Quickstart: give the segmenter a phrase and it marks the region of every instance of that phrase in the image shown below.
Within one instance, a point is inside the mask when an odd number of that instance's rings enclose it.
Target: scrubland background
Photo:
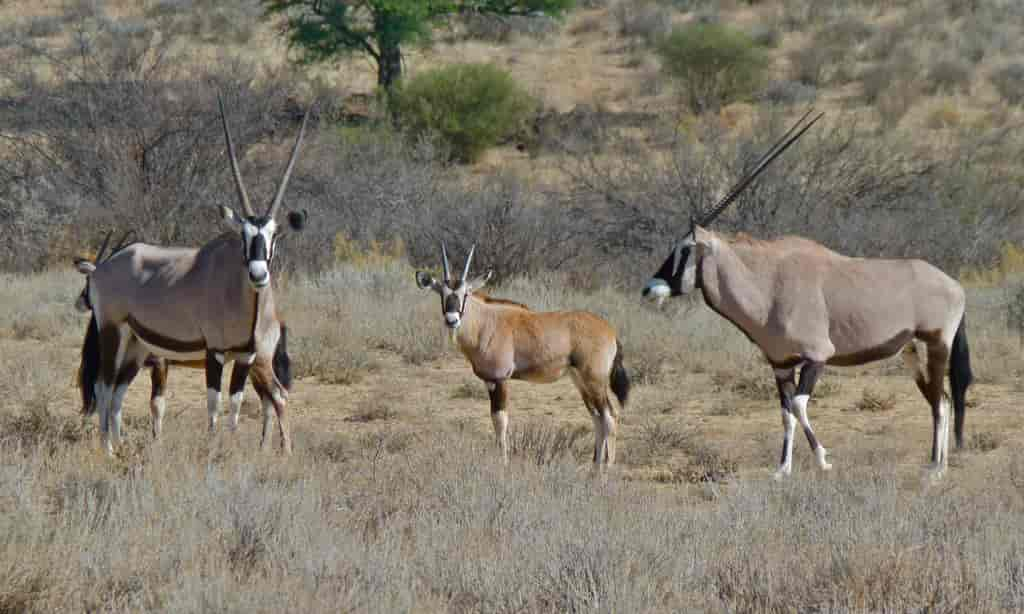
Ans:
[[[257,2],[134,1],[0,3],[0,217],[5,223],[0,249],[0,389],[8,401],[0,417],[0,611],[759,611],[1014,611],[1024,609],[1024,439],[1019,408],[1024,297],[1020,240],[1024,11],[1015,2],[656,2],[587,0],[560,20],[453,20],[429,45],[405,50],[410,74],[463,59],[502,65],[542,103],[534,118],[473,164],[453,164],[435,139],[411,141],[392,128],[375,95],[373,70],[359,57],[319,67],[296,66]],[[782,436],[772,375],[745,338],[697,301],[678,301],[659,310],[640,302],[638,291],[697,209],[713,200],[811,103],[828,115],[721,220],[721,229],[766,237],[801,233],[849,255],[926,257],[969,287],[968,328],[977,383],[968,396],[967,444],[938,485],[922,479],[932,429],[929,411],[897,360],[826,373],[812,402],[811,418],[835,468],[821,475],[798,440],[793,480],[772,482]],[[70,256],[91,253],[109,229],[132,230],[153,243],[197,244],[219,233],[214,204],[235,204],[214,97],[224,91],[251,196],[269,201],[303,109],[320,101],[285,204],[310,211],[310,229],[282,243],[275,281],[298,379],[290,403],[296,451],[292,457],[257,453],[257,404],[247,401],[239,433],[206,434],[201,371],[171,368],[165,438],[151,442],[145,373],[126,400],[128,441],[113,461],[99,454],[95,424],[80,420],[73,381],[86,319],[72,308],[84,280],[69,267]],[[414,287],[415,267],[436,268],[441,238],[460,259],[477,242],[477,267],[495,267],[501,282],[492,292],[541,309],[588,309],[607,317],[621,334],[635,393],[620,426],[620,462],[603,481],[590,475],[591,424],[571,384],[511,387],[512,464],[502,467],[492,444],[486,392],[442,333],[437,298]],[[669,30],[703,20],[749,33],[770,60],[762,87],[742,99],[696,115],[654,51]]]

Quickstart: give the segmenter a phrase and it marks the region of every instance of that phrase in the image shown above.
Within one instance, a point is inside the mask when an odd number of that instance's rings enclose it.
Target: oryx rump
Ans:
[[[461,279],[452,278],[446,250],[442,243],[443,280],[436,280],[424,272],[416,272],[417,285],[431,289],[440,296],[444,323],[452,331],[460,351],[469,361],[476,376],[485,382],[490,395],[491,415],[497,443],[504,460],[508,460],[507,417],[508,380],[517,379],[537,383],[551,383],[569,373],[591,416],[595,431],[594,462],[600,465],[614,463],[617,411],[609,398],[609,388],[624,409],[628,399],[630,381],[622,363],[622,350],[614,329],[604,319],[584,311],[535,312],[520,304],[476,293],[492,276],[492,271],[471,281],[468,277],[474,249],[470,250]]]
[[[931,406],[933,418],[932,467],[939,476],[947,464],[948,434],[948,403],[942,388],[947,367],[952,389],[957,447],[962,447],[966,390],[972,379],[964,322],[965,294],[960,284],[937,268],[921,260],[894,260],[844,257],[810,240],[789,236],[770,241],[721,235],[705,228],[784,147],[776,146],[746,178],[687,233],[643,290],[643,295],[659,301],[699,289],[707,305],[742,331],[760,349],[773,368],[781,401],[784,437],[777,477],[791,473],[793,437],[798,420],[822,470],[831,467],[807,417],[807,405],[816,381],[825,365],[852,366],[887,358],[905,348],[904,357],[913,370],[918,387]],[[810,125],[784,141],[787,147]],[[917,343],[924,349],[922,362]],[[796,368],[801,368],[797,385]]]

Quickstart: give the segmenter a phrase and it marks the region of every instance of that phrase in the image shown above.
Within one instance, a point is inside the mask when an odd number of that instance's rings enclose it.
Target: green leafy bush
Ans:
[[[412,136],[435,135],[441,138],[451,149],[453,159],[464,162],[474,162],[484,150],[517,130],[536,108],[536,101],[504,70],[491,64],[455,64],[425,72],[399,83],[389,98],[391,109],[401,124]]]
[[[764,79],[769,61],[763,50],[746,34],[719,24],[697,23],[674,29],[657,47],[667,74],[679,81],[685,89],[685,96],[688,104],[696,114],[745,97],[758,90]]]

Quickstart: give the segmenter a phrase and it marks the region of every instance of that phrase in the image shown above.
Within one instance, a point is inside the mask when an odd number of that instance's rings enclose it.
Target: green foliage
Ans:
[[[300,51],[299,61],[307,63],[330,61],[341,55],[352,52],[369,55],[378,66],[378,84],[388,89],[401,76],[402,45],[428,40],[435,24],[441,17],[462,13],[486,13],[510,15],[541,11],[556,17],[572,7],[574,0],[261,0],[268,16],[284,15],[286,19],[285,31],[290,47]]]
[[[665,72],[681,82],[686,91],[687,102],[695,114],[742,98],[756,92],[763,81],[769,61],[763,50],[745,33],[717,24],[696,23],[675,29],[658,46],[658,52],[662,59]]]
[[[455,64],[425,72],[395,86],[389,100],[392,111],[406,130],[414,137],[431,134],[439,136],[451,149],[453,159],[468,162],[475,161],[485,149],[516,130],[536,108],[536,101],[504,70],[491,64]]]

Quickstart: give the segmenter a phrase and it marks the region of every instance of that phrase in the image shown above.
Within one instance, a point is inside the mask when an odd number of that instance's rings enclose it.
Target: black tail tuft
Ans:
[[[280,383],[290,392],[292,384],[291,362],[287,350],[287,327],[282,322],[280,332],[280,337],[274,353],[272,364],[274,374]]]
[[[621,343],[616,339],[616,352],[610,374],[610,387],[617,398],[621,408],[625,409],[627,404],[631,385],[628,374],[623,365],[622,360],[623,356]]]
[[[954,410],[954,420],[956,447],[961,449],[963,445],[964,416],[965,412],[965,394],[973,379],[970,363],[969,348],[965,329],[966,317],[963,315],[954,338],[950,358],[949,373]]]
[[[99,377],[100,365],[100,348],[98,327],[94,314],[90,319],[83,344],[80,366],[78,374],[78,380],[82,401],[81,414],[89,416],[96,412],[95,384]]]

